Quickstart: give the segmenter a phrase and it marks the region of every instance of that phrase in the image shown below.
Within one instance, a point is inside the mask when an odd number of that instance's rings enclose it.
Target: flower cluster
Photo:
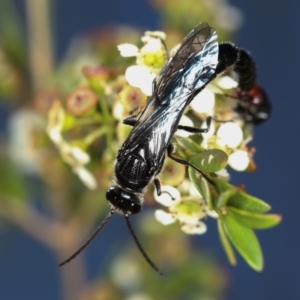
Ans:
[[[243,130],[245,124],[243,120],[236,114],[233,108],[236,103],[233,104],[233,107],[230,106],[230,100],[225,96],[233,93],[238,84],[232,77],[227,75],[218,78],[213,82],[202,92],[197,95],[191,104],[193,112],[200,115],[205,114],[214,117],[213,121],[208,132],[203,135],[203,140],[201,146],[206,149],[222,149],[228,156],[228,166],[237,171],[244,171],[248,169],[253,155],[253,151],[247,147],[247,143],[253,138]],[[215,98],[221,95],[224,98],[226,105],[216,107],[216,102]],[[204,128],[205,123],[203,125]]]
[[[52,106],[49,112],[48,121],[47,132],[49,136],[52,141],[57,147],[63,160],[72,167],[74,173],[76,173],[84,184],[90,189],[95,189],[97,186],[97,182],[92,173],[84,166],[90,162],[90,156],[78,146],[64,139],[62,132],[63,132],[65,121],[66,121],[65,112],[62,105],[59,101],[55,101]]]
[[[162,186],[162,193],[159,197],[154,191],[154,197],[156,201],[164,206],[168,209],[168,213],[164,210],[159,209],[155,211],[155,216],[158,221],[164,225],[168,225],[173,223],[179,221],[182,231],[188,234],[202,234],[206,232],[207,228],[205,223],[200,220],[202,219],[206,219],[207,215],[216,218],[219,216],[215,211],[211,211],[208,207],[205,201],[201,196],[194,186],[190,184],[188,192],[189,196],[182,197],[178,189],[171,186]]]

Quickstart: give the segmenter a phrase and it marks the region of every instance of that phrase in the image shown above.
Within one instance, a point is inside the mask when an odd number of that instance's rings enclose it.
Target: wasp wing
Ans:
[[[176,86],[180,86],[182,85],[194,92],[196,92],[202,88],[214,78],[216,69],[218,62],[218,52],[219,48],[216,31],[206,23],[200,23],[186,36],[176,53],[157,76],[155,80],[156,88],[154,94],[160,102],[168,98]]]
[[[189,104],[196,92],[204,88],[215,76],[215,72],[218,62],[218,46],[217,35],[214,29],[205,23],[201,23],[192,30],[183,41],[181,45],[173,57],[160,72],[155,80],[155,89],[152,97],[141,114],[128,138],[123,145],[122,151],[131,152],[140,147],[147,145],[147,156],[159,161],[163,158],[166,150],[175,131],[186,106]]]

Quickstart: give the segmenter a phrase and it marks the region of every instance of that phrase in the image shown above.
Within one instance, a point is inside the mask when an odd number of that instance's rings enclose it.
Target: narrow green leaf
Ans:
[[[225,231],[230,240],[235,247],[248,264],[256,271],[261,271],[263,268],[263,256],[261,248],[258,240],[253,230],[249,228],[243,226],[238,223],[230,214],[222,215],[222,223]]]
[[[226,207],[229,200],[236,192],[236,190],[228,189],[230,190],[225,191],[218,195],[218,196],[215,200],[215,205],[216,209],[219,209],[223,207]]]
[[[276,226],[281,220],[281,216],[280,215],[272,214],[264,214],[246,211],[242,210],[232,207],[227,207],[227,211],[229,215],[233,217],[237,222],[244,226],[255,229],[265,229]]]
[[[228,160],[228,156],[227,155],[224,151],[217,149],[210,149],[212,150],[207,150],[196,154],[191,157],[190,162],[192,164],[204,172],[207,173],[217,172],[218,171],[225,167]]]
[[[218,225],[218,230],[221,242],[228,259],[231,265],[236,265],[237,263],[236,257],[234,251],[228,238],[225,232],[221,222],[219,218],[217,223]]]
[[[211,194],[208,182],[207,181],[200,173],[191,167],[189,167],[188,170],[189,176],[194,185],[201,195],[205,200],[210,210],[211,209],[212,211],[213,207],[211,198]]]
[[[256,197],[250,195],[238,189],[237,188],[237,193],[234,194],[228,201],[227,205],[230,206],[240,209],[253,212],[262,213],[268,212],[271,208],[269,204]]]

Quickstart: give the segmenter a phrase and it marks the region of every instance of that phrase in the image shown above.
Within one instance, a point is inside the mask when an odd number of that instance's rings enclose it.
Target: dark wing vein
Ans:
[[[192,90],[201,88],[206,83],[210,81],[214,75],[216,67],[218,63],[218,46],[217,35],[214,29],[210,27],[207,23],[200,23],[188,34],[177,51],[174,56],[161,71],[156,78],[156,89],[154,92],[159,102],[163,102],[173,90],[175,86],[182,85],[182,84]]]

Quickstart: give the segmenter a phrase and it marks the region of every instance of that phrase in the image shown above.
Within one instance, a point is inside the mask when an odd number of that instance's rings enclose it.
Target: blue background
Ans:
[[[258,232],[265,255],[265,270],[261,273],[253,272],[240,258],[237,268],[229,267],[220,245],[216,232],[212,229],[206,235],[199,237],[201,245],[217,254],[225,267],[232,274],[232,283],[228,298],[234,300],[298,299],[300,294],[299,254],[300,250],[299,223],[299,136],[299,128],[300,84],[299,79],[300,57],[300,42],[299,25],[300,1],[292,0],[281,1],[277,0],[266,0],[238,1],[230,1],[243,10],[245,22],[236,42],[240,46],[250,50],[254,57],[258,67],[259,80],[268,92],[274,108],[272,118],[265,124],[256,129],[255,138],[255,145],[258,150],[255,159],[259,168],[254,175],[233,175],[234,183],[245,183],[249,191],[270,203],[274,211],[283,215],[283,223],[274,229]],[[54,258],[48,250],[16,228],[9,227],[4,231],[2,225],[0,255],[0,298],[8,300],[60,299],[58,272]],[[58,1],[55,8],[58,20],[56,27],[58,42],[58,56],[62,55],[73,37],[101,25],[111,23],[123,23],[140,26],[152,30],[159,29],[158,17],[147,1],[98,1],[94,0],[86,1],[65,0]],[[114,230],[120,230],[120,218],[116,218],[101,235],[87,251],[90,277],[96,274],[101,264],[101,258],[108,250],[103,248],[103,240],[107,241],[108,247],[110,242],[116,242],[112,234]],[[19,4],[22,12],[22,1],[15,1]]]

